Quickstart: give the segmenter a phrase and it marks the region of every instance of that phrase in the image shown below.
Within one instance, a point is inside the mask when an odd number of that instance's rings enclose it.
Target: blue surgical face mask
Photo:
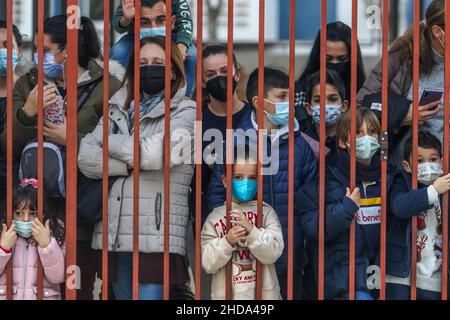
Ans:
[[[7,68],[8,64],[7,55],[7,49],[5,48],[0,48],[0,76],[6,76],[7,74]],[[19,62],[19,59],[18,54],[16,50],[12,50],[12,62],[13,70],[14,70]]]
[[[339,105],[326,105],[326,107],[325,124],[327,128],[332,126],[336,124],[337,120],[341,114],[341,106]],[[318,125],[320,125],[320,106],[318,105],[312,107],[312,117],[314,122]]]
[[[367,160],[371,159],[380,148],[380,143],[379,145],[378,140],[371,136],[367,135],[356,139],[356,158],[360,160]],[[346,145],[350,148],[349,144]]]
[[[164,27],[158,27],[154,28],[141,28],[140,33],[140,38],[141,40],[146,37],[154,37],[161,36],[165,37],[166,35],[166,28]]]
[[[235,199],[240,202],[243,203],[253,200],[257,192],[257,182],[253,180],[247,179],[240,180],[234,179],[232,179],[232,193]]]
[[[14,223],[16,228],[15,229],[16,233],[23,238],[27,239],[31,237],[32,235],[32,221],[25,222],[21,221],[13,220],[12,222]]]
[[[57,64],[55,61],[55,55],[64,50],[64,48],[55,52],[48,52],[44,54],[44,74],[49,78],[50,78],[54,79],[59,77],[64,70],[65,61],[63,64]],[[36,66],[38,66],[38,53],[34,53],[34,61]]]
[[[276,110],[275,114],[271,115],[264,111],[266,114],[267,119],[273,123],[273,124],[283,126],[287,125],[289,121],[290,110],[289,106],[289,102],[279,102],[277,103],[273,103],[275,106]]]

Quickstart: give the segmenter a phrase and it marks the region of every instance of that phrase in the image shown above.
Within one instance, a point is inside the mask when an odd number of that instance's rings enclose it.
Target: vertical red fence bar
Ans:
[[[262,228],[263,212],[262,206],[263,198],[263,177],[262,172],[263,150],[264,128],[264,115],[263,111],[264,105],[264,51],[265,29],[264,22],[265,24],[265,0],[259,0],[259,32],[258,55],[258,130],[258,162],[257,160],[258,184],[257,211],[256,228]],[[256,300],[262,300],[262,264],[257,260],[256,271]]]
[[[444,129],[443,150],[444,157],[443,162],[443,169],[444,173],[448,173],[449,169],[449,134],[450,90],[450,48],[449,50],[450,42],[450,23],[445,23],[445,61],[444,102],[444,121],[443,125]],[[448,292],[447,284],[448,278],[448,204],[448,193],[443,194],[443,216],[442,223],[443,227],[442,268],[442,300],[447,300]],[[449,6],[450,2],[446,0],[445,22],[450,21],[450,10]]]
[[[294,218],[294,182],[293,178],[294,166],[295,142],[294,137],[295,117],[295,109],[294,105],[295,95],[295,50],[296,28],[296,0],[290,0],[290,19],[289,42],[289,104],[290,108],[289,127],[289,145],[288,168],[289,175],[288,186],[288,256],[287,297],[288,301],[293,299],[293,292],[294,272],[293,268],[294,248],[294,236],[293,232]]]
[[[7,191],[6,195],[7,213],[6,212],[8,230],[12,223],[13,214],[12,213],[12,141],[13,137],[12,124],[13,103],[12,99],[13,81],[12,51],[13,38],[12,5],[12,0],[7,0],[7,54],[8,58],[7,75],[7,110],[6,114],[7,136],[7,167],[6,171],[7,177]],[[12,262],[12,258],[7,266],[7,300],[12,300],[13,273]]]
[[[171,22],[172,10],[172,2],[167,0],[166,4],[167,8],[166,13],[166,47],[165,54],[166,52],[165,79],[165,123],[164,156],[164,237],[164,299],[169,301],[170,267],[169,243],[170,221],[170,156],[171,158],[170,149],[170,143],[171,139],[170,130],[170,115],[171,93],[171,62],[172,26]]]
[[[38,150],[38,158],[37,160],[38,164],[37,168],[38,168],[37,174],[39,179],[38,188],[38,217],[41,222],[43,222],[43,186],[44,188],[43,179],[43,130],[44,118],[43,114],[44,104],[43,89],[44,83],[43,60],[44,62],[43,53],[44,17],[44,2],[39,0],[38,9],[38,112],[37,116],[38,128],[37,134]],[[37,277],[37,300],[42,300],[43,296],[42,285],[43,287],[43,270],[41,262],[38,262]]]
[[[418,166],[418,120],[419,112],[418,114],[419,94],[419,78],[420,66],[419,62],[420,44],[420,20],[421,0],[414,0],[414,22],[413,20],[414,27],[413,64],[413,135],[412,160],[412,188],[417,190],[418,184],[417,180]],[[417,217],[412,217],[411,248],[411,272],[410,276],[411,290],[411,300],[416,300],[416,281],[417,251],[417,245],[416,241],[417,233]]]
[[[134,142],[133,183],[133,278],[133,300],[139,300],[139,186],[140,164],[140,128],[139,124],[140,96],[140,31],[141,1],[135,1],[135,14],[134,35],[135,33],[134,44],[135,51],[134,58],[134,132],[133,134]]]
[[[357,108],[356,104],[357,66],[357,56],[356,52],[357,48],[357,22],[358,0],[353,0],[352,7],[352,47],[351,86],[351,95],[350,102],[351,115],[350,150],[350,190],[353,191],[356,187],[356,134],[357,130],[356,119],[356,112]],[[349,300],[355,300],[355,236],[356,222],[354,218],[350,227],[349,248]]]
[[[108,239],[108,186],[109,157],[108,155],[109,145],[109,60],[110,52],[109,48],[110,16],[110,0],[104,0],[104,33],[103,31],[104,42],[103,46],[104,50],[104,69],[103,80],[104,84],[103,89],[103,169],[102,216],[102,266],[102,300],[108,300],[108,252],[109,248]]]
[[[76,255],[77,209],[77,162],[78,140],[78,117],[77,113],[78,91],[77,85],[78,81],[78,22],[80,17],[80,13],[77,0],[67,0],[68,11],[67,36],[67,66],[66,70],[67,96],[67,127],[66,188],[67,192],[66,201],[66,227],[67,243],[66,266],[76,266]],[[66,299],[71,300],[77,300],[77,295],[76,288],[66,286]]]
[[[383,0],[383,19],[382,42],[382,128],[381,143],[382,147],[381,156],[381,203],[380,248],[380,300],[385,300],[386,276],[386,244],[387,200],[387,184],[388,150],[386,146],[388,145],[388,97],[388,71],[389,37],[389,0]]]
[[[195,286],[195,300],[201,300],[201,219],[202,203],[201,205],[202,196],[201,198],[202,190],[202,108],[203,106],[202,101],[203,97],[202,84],[202,71],[203,31],[203,0],[197,0],[197,79],[196,77],[197,84],[197,116],[196,139],[197,142],[196,147],[196,195],[195,234],[196,243]]]
[[[320,59],[320,97],[321,95],[320,104],[320,133],[319,182],[319,226],[318,260],[319,267],[318,270],[318,296],[319,300],[324,300],[324,262],[325,240],[324,236],[325,234],[325,145],[326,133],[325,128],[326,98],[326,50],[327,28],[326,30],[327,22],[327,0],[322,0],[321,11],[321,20]]]
[[[228,0],[228,44],[227,63],[228,67],[227,80],[227,120],[226,143],[226,181],[227,185],[226,192],[226,227],[227,233],[231,228],[230,217],[230,213],[232,202],[232,165],[233,129],[233,82],[232,84],[234,64],[233,63],[233,30],[234,0]],[[231,283],[232,279],[231,276],[232,268],[231,261],[229,261],[226,267],[226,290],[225,299],[230,301],[232,292]]]

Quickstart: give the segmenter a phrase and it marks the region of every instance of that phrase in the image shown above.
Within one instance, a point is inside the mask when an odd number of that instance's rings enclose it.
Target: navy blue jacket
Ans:
[[[386,269],[386,273],[397,277],[407,278],[411,270],[411,241],[412,217],[432,208],[429,204],[427,191],[426,187],[416,190],[412,190],[412,178],[411,174],[403,170],[399,170],[394,176],[392,188],[390,194],[389,209],[388,213],[387,226]]]
[[[289,153],[288,134],[286,134],[279,139],[279,168],[278,172],[271,175],[264,175],[263,180],[264,201],[274,208],[280,220],[282,228],[284,241],[286,245],[282,255],[276,263],[277,274],[282,274],[287,272],[287,267],[288,257],[287,253],[288,219],[288,183],[289,179],[288,170],[288,159]],[[317,179],[317,162],[313,152],[307,143],[301,136],[301,132],[297,129],[295,133],[294,154],[294,175],[293,173],[294,184],[294,268],[297,272],[301,270],[303,266],[303,237],[301,230],[299,212],[302,205],[299,198],[301,188],[306,183]],[[208,209],[211,211],[216,207],[223,205],[226,200],[226,191],[223,185],[221,176],[224,174],[224,166],[217,164],[208,187]],[[255,130],[251,119],[253,112],[247,114],[243,117],[239,127],[244,130]],[[273,145],[269,144],[269,150],[273,149]]]
[[[329,152],[326,158],[327,163],[332,164],[336,163],[338,157],[337,156],[337,148],[336,135],[326,138],[325,146],[329,149]],[[316,128],[314,124],[312,124],[312,125],[306,128],[303,132],[311,138],[320,143],[320,138],[317,132]]]
[[[340,296],[344,296],[348,293],[349,273],[349,244],[350,226],[359,208],[353,201],[346,197],[346,189],[349,185],[348,173],[343,173],[338,166],[327,165],[326,174],[325,209],[325,299],[332,299]],[[376,263],[378,257],[379,231],[379,224],[369,225],[361,225],[357,223],[356,228],[355,251],[355,287],[357,291],[367,291],[366,281],[367,277],[367,269],[369,265]],[[319,185],[317,181],[304,187],[301,196],[302,207],[301,212],[301,221],[308,247],[308,253],[312,256],[314,273],[317,281],[318,267],[318,240],[319,234],[318,229],[319,215],[318,211],[319,199]],[[366,195],[361,181],[356,182],[361,191],[361,199],[380,197],[380,181],[372,188],[367,188]],[[392,179],[388,178],[388,188],[390,188]]]
[[[408,112],[412,101],[402,96],[395,94],[391,89],[388,93],[388,129],[389,153],[392,153],[396,148],[404,135],[408,133],[410,127],[401,125]],[[371,109],[377,116],[381,123],[382,115],[382,92],[376,93],[365,96],[362,102],[362,106]]]

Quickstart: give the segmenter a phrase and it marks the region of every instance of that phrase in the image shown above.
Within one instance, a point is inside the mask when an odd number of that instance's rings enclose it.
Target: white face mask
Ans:
[[[422,184],[427,186],[430,185],[438,178],[443,174],[442,167],[441,163],[432,162],[427,162],[418,165],[418,181]]]

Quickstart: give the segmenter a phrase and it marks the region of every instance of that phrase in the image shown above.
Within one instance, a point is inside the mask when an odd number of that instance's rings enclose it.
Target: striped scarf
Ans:
[[[159,94],[151,97],[147,100],[145,101],[141,101],[139,105],[139,118],[140,120],[151,112],[164,98],[164,91],[163,91]],[[133,100],[130,105],[129,112],[129,128],[130,132],[134,131],[134,100]]]

